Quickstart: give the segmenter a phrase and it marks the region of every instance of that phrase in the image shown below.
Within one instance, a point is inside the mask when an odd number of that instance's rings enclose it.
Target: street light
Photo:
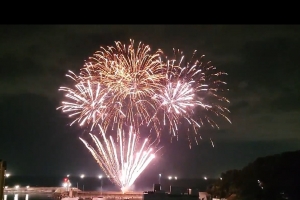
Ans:
[[[159,174],[159,184],[161,184],[161,174]]]
[[[81,174],[80,178],[82,179],[86,176],[84,174]],[[83,192],[84,190],[84,183],[83,185]]]
[[[168,176],[170,187],[170,193],[171,191],[171,184],[172,186],[171,181],[173,177],[172,176]]]
[[[173,177],[176,179],[174,180],[177,180],[177,176]]]
[[[3,184],[2,182],[3,186],[5,183],[5,179],[8,179],[6,178],[10,177],[11,174],[7,173],[6,172],[5,170],[4,172],[5,174],[4,175]],[[1,171],[1,162],[0,164],[0,173]],[[0,200],[1,198],[1,194],[0,195]],[[1,192],[1,188],[0,191]],[[1,160],[0,159],[0,161],[1,161]],[[1,182],[1,181],[0,180],[0,182]],[[1,184],[0,183],[0,185],[1,185]]]
[[[98,177],[101,181],[101,196],[102,194],[102,188],[103,182],[102,175],[99,175]]]

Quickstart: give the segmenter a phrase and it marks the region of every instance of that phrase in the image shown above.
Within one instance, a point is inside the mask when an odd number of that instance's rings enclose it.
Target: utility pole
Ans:
[[[0,158],[0,200],[3,200],[4,194],[5,178],[5,174],[7,166],[5,161],[2,161]]]

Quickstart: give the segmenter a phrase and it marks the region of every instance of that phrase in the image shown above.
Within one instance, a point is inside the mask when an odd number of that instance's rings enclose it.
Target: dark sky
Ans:
[[[61,175],[69,174],[77,175],[84,173],[90,176],[97,176],[101,171],[93,158],[78,138],[87,136],[77,125],[69,126],[70,120],[67,116],[56,110],[63,98],[63,94],[58,92],[58,88],[67,84],[68,80],[65,76],[68,70],[78,71],[83,65],[85,60],[102,46],[113,45],[115,40],[128,43],[130,38],[150,45],[153,51],[159,48],[171,53],[172,48],[181,48],[187,55],[196,49],[207,57],[215,66],[229,74],[226,78],[230,91],[227,96],[231,101],[230,105],[232,125],[224,123],[219,131],[206,127],[201,132],[203,137],[198,146],[189,147],[184,139],[172,143],[163,142],[164,147],[154,161],[140,177],[155,176],[162,172],[164,176],[173,175],[180,177],[217,177],[220,173],[230,169],[240,169],[258,157],[289,151],[299,150],[300,146],[300,96],[299,89],[300,61],[299,57],[300,47],[300,26],[294,25],[281,26],[277,25],[151,25],[47,25],[43,26],[31,25],[1,25],[0,30],[0,121],[1,128],[0,147],[0,157],[8,162],[8,172],[12,174]],[[213,139],[215,147],[211,145],[209,137]]]

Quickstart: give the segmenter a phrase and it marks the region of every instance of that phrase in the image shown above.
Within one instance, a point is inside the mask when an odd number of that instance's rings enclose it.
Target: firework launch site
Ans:
[[[208,194],[204,192],[200,192],[196,189],[189,189],[182,187],[170,186],[170,191],[167,192],[162,190],[160,184],[154,184],[152,191],[129,191],[124,193],[117,191],[104,191],[106,192],[98,191],[82,191],[76,188],[71,188],[67,189],[63,187],[33,187],[5,188],[4,192],[7,194],[47,194],[51,195],[54,199],[65,200],[91,200],[100,198],[101,199],[142,199],[146,200],[157,199],[186,199],[188,200],[199,199],[199,196],[203,195],[208,199]]]
[[[210,195],[205,192],[200,192],[199,189],[195,189],[177,186],[170,186],[169,191],[165,191],[161,189],[161,184],[153,184],[153,189],[149,191],[138,192],[128,191],[125,193],[121,192],[109,191],[104,192],[94,191],[79,191],[74,188],[69,189],[69,191],[58,189],[55,191],[53,196],[57,199],[68,200],[74,200],[72,199],[78,200],[82,199],[87,200],[87,199],[91,200],[96,199],[141,199],[145,200],[172,199],[176,198],[178,200],[190,200],[199,199],[200,197],[206,199],[204,200],[210,199]]]
[[[50,185],[54,185],[54,182],[45,187],[42,186],[41,182],[41,178],[39,178],[39,182],[31,180],[32,186],[25,186],[30,182],[25,182],[18,178],[20,185],[13,184],[12,180],[8,180],[8,185],[4,189],[4,194],[46,194],[51,196],[55,199],[59,199],[68,200],[64,198],[74,198],[88,200],[94,199],[100,197],[107,199],[172,199],[176,197],[178,199],[192,199],[196,196],[205,194],[206,188],[213,180],[187,179],[166,179],[164,178],[160,179],[161,184],[150,184],[148,180],[140,180],[130,189],[124,193],[116,187],[114,188],[112,183],[107,180],[103,182],[95,181],[91,178],[86,177],[85,182],[78,182],[78,188],[76,187],[77,183],[73,181],[74,186],[50,187]]]

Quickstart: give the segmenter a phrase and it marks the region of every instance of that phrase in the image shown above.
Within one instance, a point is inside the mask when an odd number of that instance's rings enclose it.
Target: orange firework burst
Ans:
[[[157,120],[151,118],[156,111],[158,102],[152,97],[161,90],[162,86],[166,79],[166,74],[164,65],[160,59],[162,51],[158,50],[153,54],[150,53],[150,46],[140,43],[135,50],[133,39],[128,47],[116,41],[116,47],[101,47],[101,50],[96,52],[85,64],[81,71],[79,77],[72,73],[69,76],[76,81],[75,89],[63,87],[59,89],[67,92],[67,96],[72,102],[63,102],[60,108],[65,112],[69,112],[71,116],[77,116],[76,120],[82,125],[86,123],[92,126],[99,124],[106,130],[110,126],[116,125],[118,129],[122,129],[122,125],[133,126],[136,131],[143,124],[149,124],[150,118],[155,131],[159,134],[158,124]]]

